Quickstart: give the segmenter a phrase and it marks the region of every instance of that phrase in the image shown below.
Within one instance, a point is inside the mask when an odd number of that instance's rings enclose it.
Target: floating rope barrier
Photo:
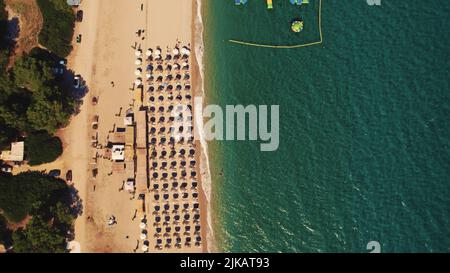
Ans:
[[[318,18],[319,24],[319,32],[320,40],[318,41],[304,44],[294,45],[272,45],[255,43],[237,40],[229,40],[230,43],[233,43],[248,46],[259,47],[266,48],[287,49],[299,48],[311,46],[321,44],[323,43],[322,28],[321,16],[322,12],[322,0],[319,0],[319,14]]]

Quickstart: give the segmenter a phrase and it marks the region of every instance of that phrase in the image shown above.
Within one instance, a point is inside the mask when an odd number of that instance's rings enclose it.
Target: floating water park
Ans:
[[[291,26],[291,30],[296,33],[298,33],[302,31],[304,27],[304,23],[303,20],[299,19],[294,19]],[[307,4],[309,4],[309,0],[289,0],[292,5],[296,5],[299,6]],[[235,5],[246,5],[248,2],[248,0],[235,0]],[[273,10],[273,0],[266,0],[267,4],[267,9],[271,10],[272,8]]]
[[[275,45],[259,43],[240,40],[229,39],[229,42],[240,45],[258,47],[268,48],[287,49],[300,48],[305,47],[322,44],[323,43],[322,26],[322,18],[321,20],[322,12],[322,0],[316,0],[318,3],[318,20],[319,40],[317,41],[307,43],[292,45]],[[300,16],[291,20],[290,25],[290,30],[294,33],[299,33],[303,31],[306,25],[304,21]],[[292,5],[301,6],[309,4],[311,0],[282,0],[285,1],[289,1]],[[250,1],[246,0],[235,0],[235,6],[245,6]],[[273,0],[266,0],[267,4],[267,9],[271,10],[274,9]],[[281,0],[274,0],[277,1],[283,1]]]

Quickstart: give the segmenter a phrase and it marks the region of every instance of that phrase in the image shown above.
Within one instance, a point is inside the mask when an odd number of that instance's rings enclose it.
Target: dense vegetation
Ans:
[[[75,110],[76,106],[76,102],[75,98],[61,87],[59,82],[53,75],[52,68],[55,62],[50,59],[42,59],[43,54],[39,54],[32,52],[19,58],[11,70],[0,75],[0,135],[0,147],[6,147],[12,139],[17,138],[21,135],[32,135],[37,132],[47,132],[47,134],[52,134],[59,128],[65,126],[68,122],[71,115]],[[48,157],[42,159],[30,157],[35,162],[42,161],[46,161]],[[28,149],[33,155],[40,155],[31,149]],[[52,153],[60,155],[59,149]],[[48,138],[42,138],[47,141]]]
[[[8,174],[0,174],[0,207],[3,211],[3,215],[9,220],[16,222],[19,222],[32,212],[34,205],[40,205],[40,201],[49,199],[52,194],[66,188],[66,184],[62,181],[56,180],[47,176],[41,175],[38,173],[23,173],[23,174],[15,176]]]
[[[76,101],[62,86],[61,81],[54,76],[53,69],[61,58],[66,56],[71,50],[71,39],[73,34],[74,16],[72,9],[68,6],[65,0],[38,0],[44,19],[44,27],[39,36],[43,37],[41,43],[55,53],[37,48],[28,54],[18,58],[11,69],[6,71],[10,50],[12,43],[8,39],[8,17],[3,0],[0,0],[0,149],[7,148],[11,142],[24,136],[31,135],[38,131],[45,131],[51,135],[59,128],[66,125],[76,106]],[[28,158],[34,162],[47,162],[51,158],[61,154],[58,145],[53,145],[56,149],[42,158],[36,157],[41,154],[33,149],[27,150],[32,154]],[[48,140],[49,136],[43,140]]]
[[[64,181],[35,172],[31,172],[13,176],[9,174],[0,173],[0,206],[6,219],[17,222],[22,220],[28,215],[32,216],[31,220],[27,225],[26,229],[21,229],[14,231],[11,236],[5,226],[0,224],[0,238],[5,244],[12,243],[14,252],[48,252],[53,253],[66,251],[66,239],[72,231],[72,223],[77,212],[71,208],[73,201],[70,189]]]
[[[54,137],[50,136],[46,131],[30,134],[25,140],[25,146],[27,151],[27,155],[29,159],[29,163],[31,166],[38,165],[55,161],[62,153],[62,145],[61,141],[58,137]]]
[[[46,47],[47,49],[61,57],[66,57],[71,52],[72,48],[71,44],[74,32],[75,16],[73,11],[67,4],[67,0],[36,0],[43,16],[43,27],[39,35],[39,43]]]
[[[63,85],[63,80],[55,77],[53,71],[59,61],[70,53],[75,18],[73,12],[64,0],[37,0],[44,19],[44,25],[38,41],[50,51],[38,48],[16,59],[14,64],[7,66],[13,44],[8,36],[8,18],[3,0],[0,0],[0,149],[8,147],[11,141],[25,138],[27,155],[31,164],[39,164],[54,161],[62,152],[61,141],[52,135],[59,128],[65,126],[77,107],[77,101]],[[16,176],[0,172],[0,244],[11,247],[13,252],[65,252],[66,242],[72,231],[72,222],[77,213],[72,207],[72,197],[71,190],[64,181],[39,173],[23,173]],[[7,222],[22,222],[29,215],[32,219],[27,223],[26,228],[13,231],[7,229]]]
[[[5,67],[8,62],[9,53],[10,45],[8,41],[8,39],[6,39],[8,32],[8,16],[6,11],[5,10],[5,5],[4,0],[0,0],[0,67]]]

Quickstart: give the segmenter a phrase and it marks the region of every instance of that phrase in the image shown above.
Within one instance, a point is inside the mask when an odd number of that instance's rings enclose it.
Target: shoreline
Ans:
[[[209,253],[218,251],[215,244],[214,230],[212,224],[212,199],[211,201],[212,184],[209,159],[208,150],[208,145],[203,136],[202,128],[198,128],[198,124],[202,124],[199,119],[202,119],[202,116],[195,115],[195,129],[199,134],[200,150],[200,170],[202,183],[201,184],[203,194],[205,198],[204,206],[206,206],[205,225],[207,229],[206,234],[206,249]],[[202,10],[203,7],[202,0],[194,0],[193,8],[192,41],[194,48],[194,58],[195,63],[194,66],[196,71],[195,75],[199,76],[195,82],[196,86],[194,93],[194,97],[199,96],[203,98],[203,104],[206,100],[205,83],[204,48],[204,28]],[[195,111],[195,105],[194,107],[194,113]]]

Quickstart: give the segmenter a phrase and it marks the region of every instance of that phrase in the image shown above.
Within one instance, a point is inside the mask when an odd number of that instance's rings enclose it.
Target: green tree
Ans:
[[[61,102],[55,101],[36,100],[27,110],[27,116],[29,124],[34,130],[45,130],[50,133],[54,133],[58,128],[66,124],[70,118],[70,114],[63,111],[63,106]]]
[[[30,222],[25,229],[20,229],[12,234],[13,244],[13,251],[17,253],[60,253],[67,252],[65,238],[57,228],[53,226],[50,222],[46,221],[39,216],[35,216]]]
[[[62,145],[61,140],[57,137],[53,137],[45,131],[41,131],[30,135],[25,139],[25,144],[30,165],[38,165],[46,163],[52,162],[58,158],[62,153]]]
[[[72,215],[70,210],[69,207],[61,202],[57,202],[54,206],[51,207],[50,212],[54,217],[55,225],[61,227],[59,228],[63,229],[63,227],[67,227],[71,226],[74,220],[74,216]]]
[[[0,208],[3,212],[3,214],[9,221],[18,222],[22,221],[26,216],[30,214],[42,204],[42,202],[48,200],[55,193],[68,189],[68,187],[64,181],[47,176],[37,172],[29,172],[14,176],[6,173],[0,173]]]
[[[52,82],[55,78],[50,63],[34,58],[27,56],[23,56],[17,60],[14,66],[13,71],[15,82],[18,87],[22,87],[27,89],[31,91],[36,91],[44,86],[48,83]]]
[[[49,50],[61,57],[65,57],[68,56],[72,49],[72,41],[74,30],[75,20],[75,16],[73,11],[68,4],[66,0],[36,0],[43,16],[43,27],[39,35],[39,42]]]

